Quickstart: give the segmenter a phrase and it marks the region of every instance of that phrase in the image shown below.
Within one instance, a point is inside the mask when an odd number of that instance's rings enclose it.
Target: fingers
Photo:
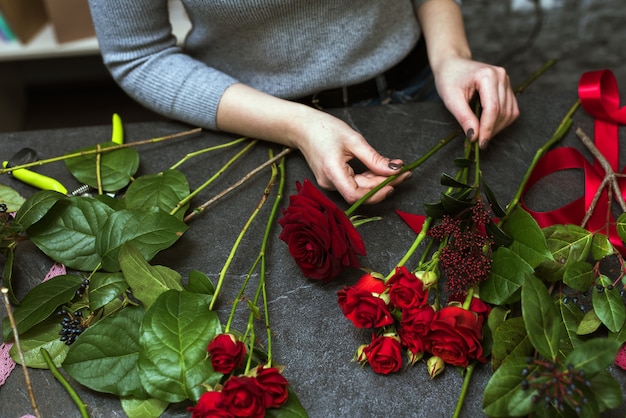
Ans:
[[[504,68],[473,62],[467,68],[473,68],[473,71],[468,71],[464,77],[465,81],[455,87],[447,85],[445,104],[460,124],[469,139],[478,141],[479,145],[482,149],[486,148],[489,140],[500,131],[510,125],[519,115],[519,111],[516,97],[510,86],[509,78]],[[475,110],[470,107],[469,103],[475,93],[478,93],[482,109],[480,119],[476,117]]]

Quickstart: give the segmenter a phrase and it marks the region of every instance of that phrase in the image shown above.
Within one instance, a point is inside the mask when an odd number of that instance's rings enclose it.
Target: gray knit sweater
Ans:
[[[294,98],[330,88],[353,84],[371,78],[399,62],[417,42],[420,33],[415,10],[421,0],[217,0],[181,0],[193,25],[181,49],[172,34],[168,14],[168,0],[89,0],[93,19],[104,61],[113,77],[128,94],[143,105],[166,116],[198,126],[215,129],[217,107],[224,91],[235,82],[241,82],[277,97]]]

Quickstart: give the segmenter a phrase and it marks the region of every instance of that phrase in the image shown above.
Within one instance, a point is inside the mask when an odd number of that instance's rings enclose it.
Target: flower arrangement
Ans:
[[[543,228],[523,205],[522,197],[538,167],[557,160],[547,152],[570,128],[573,114],[581,103],[576,101],[554,134],[538,151],[513,200],[502,207],[482,177],[478,147],[466,140],[464,156],[454,161],[459,171],[453,176],[444,173],[440,182],[447,188],[438,202],[424,204],[426,216],[401,213],[402,218],[418,234],[415,241],[393,271],[385,275],[368,268],[355,283],[338,291],[337,301],[344,315],[355,327],[371,330],[371,342],[357,347],[354,360],[380,374],[399,372],[406,361],[411,366],[423,361],[431,378],[441,374],[446,366],[459,367],[465,380],[454,415],[460,414],[473,371],[477,364],[489,362],[493,372],[483,395],[483,411],[490,416],[523,416],[547,413],[568,416],[595,416],[622,403],[621,387],[607,369],[614,363],[623,367],[626,309],[623,297],[626,269],[620,249],[626,238],[624,213],[615,222],[607,218],[592,228],[584,229],[600,201],[605,214],[610,206],[610,196],[602,195],[604,185],[611,185],[617,200],[622,202],[622,193],[616,181],[616,162],[611,153],[612,165],[580,129],[576,132],[605,170],[596,172],[596,199],[589,199],[581,225],[555,223],[535,213]],[[357,235],[357,218],[352,229],[348,225],[349,217],[369,195],[339,215],[333,204],[317,197],[319,192],[303,186],[290,201],[298,203],[284,210],[282,237],[305,275],[322,281],[337,278],[336,270],[322,269],[327,275],[307,275],[308,271],[317,270],[312,261],[334,259],[337,255],[362,253],[361,241]],[[580,98],[586,109],[614,105],[616,97],[602,98],[603,84],[612,82],[609,73],[583,75],[580,94],[596,96]],[[324,222],[321,232],[300,223],[310,211],[333,214],[330,225]],[[596,112],[604,115],[597,123],[626,123],[626,115],[623,108]],[[343,250],[331,250],[320,236],[342,231],[332,242]],[[413,268],[406,267],[420,245],[429,240]],[[423,162],[423,158],[402,169],[411,170]],[[427,154],[427,158],[449,140],[445,139]],[[352,260],[343,267],[359,267]],[[590,304],[580,303],[591,293]],[[613,95],[618,89],[611,84],[608,89]]]

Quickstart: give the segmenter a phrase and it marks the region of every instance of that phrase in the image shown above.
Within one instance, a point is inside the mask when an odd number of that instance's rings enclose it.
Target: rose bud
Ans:
[[[246,346],[232,334],[218,334],[209,344],[207,348],[211,361],[214,370],[221,373],[227,374],[231,372],[242,365],[246,354]]]
[[[435,356],[431,356],[427,361],[427,369],[431,379],[435,378],[437,376],[443,372],[445,368],[445,364],[442,358]]]
[[[436,285],[438,282],[439,277],[438,276],[435,272],[431,271],[419,271],[415,273],[417,277],[417,278],[421,280],[423,284],[425,289],[428,289]]]

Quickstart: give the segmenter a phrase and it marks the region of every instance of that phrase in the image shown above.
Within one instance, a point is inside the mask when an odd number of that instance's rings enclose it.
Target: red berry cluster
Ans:
[[[452,293],[465,293],[473,286],[487,279],[489,274],[491,263],[490,249],[494,238],[486,231],[486,225],[490,222],[489,213],[483,204],[479,203],[471,207],[471,215],[466,219],[444,215],[441,223],[433,227],[428,233],[433,237],[440,240],[448,239],[448,243],[441,251],[439,265],[447,278],[446,290]]]

